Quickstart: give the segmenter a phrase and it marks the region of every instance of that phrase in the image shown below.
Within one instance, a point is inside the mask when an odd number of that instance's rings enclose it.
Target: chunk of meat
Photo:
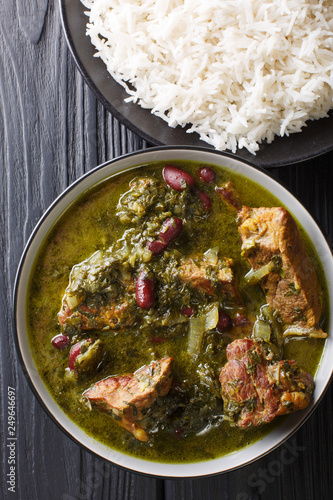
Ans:
[[[232,301],[239,302],[239,298],[236,290],[233,272],[231,267],[233,263],[232,259],[225,259],[214,266],[210,263],[198,258],[186,258],[179,268],[179,277],[182,283],[190,284],[193,287],[209,295],[223,294],[231,299]]]
[[[314,387],[314,383],[311,375],[296,366],[295,360],[282,360],[276,361],[268,344],[250,339],[238,339],[228,345],[226,352],[228,361],[222,370],[220,376],[221,392],[224,403],[224,410],[237,427],[244,428],[255,426],[270,422],[277,416],[287,414],[306,408],[310,402]]]
[[[133,374],[109,377],[98,382],[90,389],[84,392],[84,396],[94,405],[101,409],[112,413],[119,424],[121,426],[131,433],[140,441],[148,441],[148,436],[144,423],[144,417],[146,412],[153,404],[158,396],[164,396],[169,392],[172,381],[172,372],[173,357],[165,357],[139,369]]]
[[[243,207],[238,213],[238,222],[242,243],[242,251],[249,261],[253,269],[257,269],[275,259],[280,258],[280,269],[270,273],[262,279],[261,285],[266,295],[267,301],[271,308],[278,312],[285,325],[295,325],[308,330],[316,329],[319,336],[326,336],[319,327],[322,312],[321,299],[322,292],[315,268],[307,252],[296,224],[289,212],[281,207],[265,208],[267,207],[255,208]]]
[[[134,316],[132,315],[128,300],[124,299],[117,303],[112,301],[106,304],[92,308],[87,306],[83,303],[79,304],[74,310],[69,309],[66,300],[64,298],[62,308],[58,315],[59,324],[62,326],[64,331],[69,327],[73,326],[78,330],[84,331],[97,330],[117,329],[121,327],[132,326],[135,320]]]

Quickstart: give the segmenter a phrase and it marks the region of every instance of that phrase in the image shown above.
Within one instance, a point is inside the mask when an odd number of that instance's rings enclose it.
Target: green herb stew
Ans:
[[[315,376],[325,341],[328,315],[324,277],[314,250],[304,232],[274,196],[250,180],[230,170],[208,165],[181,161],[145,165],[111,177],[86,192],[66,210],[49,233],[35,261],[30,278],[27,305],[28,329],[32,352],[41,377],[55,400],[67,415],[89,434],[112,448],[149,460],[163,462],[191,462],[212,459],[237,450],[263,437],[287,414],[304,409],[311,400]]]

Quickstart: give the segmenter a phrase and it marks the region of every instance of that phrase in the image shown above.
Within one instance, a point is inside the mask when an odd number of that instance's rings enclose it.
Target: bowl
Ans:
[[[329,309],[333,311],[333,261],[330,249],[324,237],[313,218],[290,192],[265,171],[225,153],[213,151],[208,148],[171,146],[147,149],[122,156],[97,167],[80,178],[64,191],[51,205],[38,223],[30,237],[22,256],[17,273],[14,292],[14,307],[17,350],[24,372],[33,391],[41,405],[55,422],[69,437],[89,451],[121,467],[137,472],[159,477],[180,478],[207,476],[229,471],[251,463],[279,446],[295,432],[312,413],[323,396],[332,376],[333,342],[332,318],[328,328],[328,335],[315,380],[315,388],[312,401],[306,409],[287,416],[266,436],[252,445],[228,455],[208,461],[176,464],[154,462],[133,457],[110,448],[87,434],[65,414],[53,399],[41,378],[35,364],[28,339],[26,311],[27,290],[31,269],[38,250],[54,224],[65,210],[86,190],[112,175],[130,169],[135,166],[158,161],[193,160],[228,168],[258,183],[277,197],[299,222],[315,245],[318,256],[325,271],[329,297]]]

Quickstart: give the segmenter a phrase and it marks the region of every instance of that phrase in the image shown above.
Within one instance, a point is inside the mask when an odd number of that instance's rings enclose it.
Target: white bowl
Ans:
[[[273,193],[293,215],[306,230],[309,237],[313,241],[325,272],[329,294],[329,309],[333,312],[333,261],[330,249],[323,235],[314,220],[291,193],[264,171],[236,159],[230,155],[203,148],[173,146],[149,149],[126,155],[101,165],[79,179],[55,200],[38,223],[27,244],[20,262],[15,283],[14,299],[17,348],[25,373],[36,396],[51,417],[72,439],[99,456],[122,467],[138,472],[161,477],[195,477],[211,475],[229,471],[252,462],[278,447],[298,429],[315,409],[323,395],[332,377],[333,341],[333,327],[331,318],[328,330],[328,336],[322,357],[321,363],[316,375],[316,384],[311,404],[304,410],[290,415],[285,419],[267,436],[248,447],[223,457],[208,461],[184,464],[172,464],[151,462],[136,458],[111,449],[89,436],[64,413],[51,396],[44,384],[36,368],[29,346],[25,313],[27,288],[31,268],[39,248],[50,228],[64,211],[82,192],[111,175],[141,164],[158,161],[183,160],[193,160],[229,168],[251,179]]]

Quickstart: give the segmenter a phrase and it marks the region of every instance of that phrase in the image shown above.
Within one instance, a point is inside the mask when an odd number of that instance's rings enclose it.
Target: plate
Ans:
[[[78,67],[84,79],[97,98],[121,123],[153,145],[182,145],[211,147],[199,139],[198,135],[194,133],[186,133],[186,129],[179,126],[174,129],[170,127],[161,119],[151,114],[149,110],[141,108],[138,104],[123,102],[128,95],[123,87],[111,77],[101,59],[94,57],[95,49],[85,32],[88,18],[84,13],[86,9],[79,0],[60,0],[62,20],[68,44]],[[245,149],[237,150],[233,156],[253,163],[264,168],[269,168],[296,163],[310,159],[325,153],[333,149],[333,115],[328,118],[321,119],[316,121],[310,121],[301,133],[292,134],[288,137],[278,137],[270,144],[262,144],[256,155],[252,155]]]

